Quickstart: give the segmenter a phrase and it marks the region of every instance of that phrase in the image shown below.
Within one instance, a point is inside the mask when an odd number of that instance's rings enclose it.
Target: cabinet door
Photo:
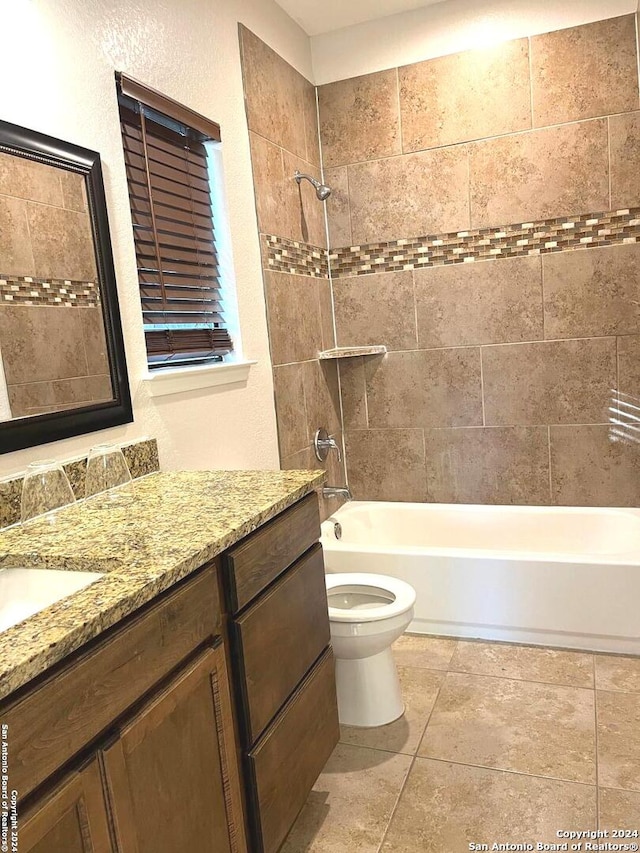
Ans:
[[[120,730],[118,740],[103,752],[105,773],[119,850],[123,853],[175,853],[182,850],[192,853],[245,853],[246,849],[239,776],[236,759],[228,682],[223,646],[204,652]]]
[[[32,807],[19,823],[19,850],[23,853],[113,853],[109,832],[107,815],[98,762],[95,758],[87,767],[71,776],[49,796]]]

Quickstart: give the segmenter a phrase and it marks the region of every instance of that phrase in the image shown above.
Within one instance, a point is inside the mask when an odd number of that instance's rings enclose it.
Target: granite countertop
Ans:
[[[121,503],[98,496],[59,511],[54,526],[37,519],[25,526],[0,530],[0,567],[21,566],[102,572],[103,578],[0,634],[0,700],[17,689],[208,561],[323,483],[324,471],[284,471],[231,471],[156,473],[135,481],[133,500]]]

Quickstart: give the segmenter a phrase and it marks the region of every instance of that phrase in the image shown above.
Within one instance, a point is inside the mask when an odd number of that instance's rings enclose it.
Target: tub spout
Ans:
[[[347,500],[352,500],[352,496],[348,487],[330,486],[322,487],[322,495],[324,498],[341,497]]]

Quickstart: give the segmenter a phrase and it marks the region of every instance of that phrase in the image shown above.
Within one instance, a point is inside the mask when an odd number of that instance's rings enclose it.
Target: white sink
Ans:
[[[0,632],[5,630],[90,584],[102,577],[102,573],[31,568],[11,567],[0,569]]]

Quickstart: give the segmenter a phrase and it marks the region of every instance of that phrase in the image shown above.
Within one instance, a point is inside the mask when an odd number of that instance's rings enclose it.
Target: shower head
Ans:
[[[331,193],[331,188],[319,182],[319,181],[308,175],[300,172],[297,169],[293,176],[299,185],[302,179],[308,180],[312,184],[316,191],[317,198],[321,201],[325,201]]]

